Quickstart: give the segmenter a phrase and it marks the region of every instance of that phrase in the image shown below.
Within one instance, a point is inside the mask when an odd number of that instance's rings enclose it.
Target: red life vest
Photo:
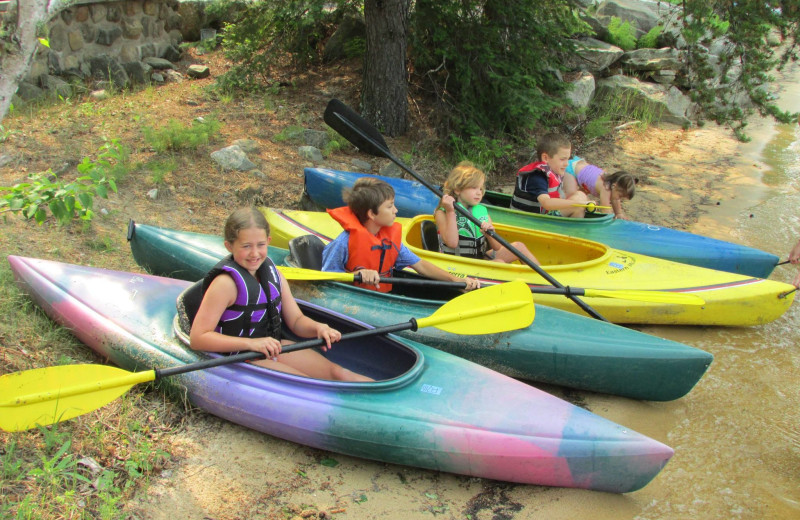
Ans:
[[[377,271],[381,277],[390,277],[399,255],[402,233],[401,225],[395,221],[391,226],[385,226],[380,229],[377,235],[370,233],[347,206],[326,210],[349,233],[348,252],[348,259],[345,267],[350,272],[354,272],[360,269],[368,269]],[[361,283],[356,283],[357,286],[382,292],[389,292],[392,288],[391,284],[381,283],[379,288]]]
[[[538,201],[538,196],[527,191],[527,187],[528,179],[533,175],[546,175],[548,182],[548,195],[552,198],[561,198],[560,192],[561,182],[561,178],[551,170],[547,163],[539,161],[527,165],[520,168],[517,174],[515,189],[512,199],[512,205],[514,208],[543,213],[548,213]]]

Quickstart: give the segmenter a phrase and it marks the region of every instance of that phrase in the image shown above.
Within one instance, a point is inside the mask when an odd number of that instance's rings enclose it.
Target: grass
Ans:
[[[69,518],[127,518],[127,513],[118,506],[132,497],[169,459],[165,442],[180,426],[179,407],[161,398],[159,394],[135,389],[106,407],[65,423],[23,432],[0,432],[0,518],[29,518],[46,519]],[[65,329],[51,321],[16,287],[8,263],[0,266],[0,357],[3,374],[44,366],[94,362],[87,349]]]

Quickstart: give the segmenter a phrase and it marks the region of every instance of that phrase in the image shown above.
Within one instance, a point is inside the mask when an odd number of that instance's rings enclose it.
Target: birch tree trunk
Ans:
[[[38,46],[37,35],[37,27],[49,21],[55,9],[51,9],[51,0],[16,0],[16,29],[9,36],[5,50],[0,56],[0,124],[8,111],[13,96],[16,92],[19,84],[25,77],[29,71]],[[60,7],[64,5],[60,2],[56,1]]]

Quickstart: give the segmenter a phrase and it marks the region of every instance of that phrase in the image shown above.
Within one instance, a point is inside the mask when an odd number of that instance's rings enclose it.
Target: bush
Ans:
[[[634,50],[636,47],[635,27],[628,21],[623,21],[617,17],[612,17],[611,21],[608,27],[610,43],[626,51]]]

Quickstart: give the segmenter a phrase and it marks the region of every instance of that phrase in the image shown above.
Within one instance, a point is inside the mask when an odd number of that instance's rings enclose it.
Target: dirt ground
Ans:
[[[216,234],[232,209],[251,202],[280,207],[297,207],[302,192],[302,168],[311,165],[297,155],[296,144],[275,141],[274,136],[290,124],[323,129],[322,115],[327,101],[334,97],[353,104],[357,82],[350,69],[324,76],[312,70],[298,79],[286,95],[241,101],[209,94],[204,90],[227,66],[218,55],[192,56],[182,66],[205,61],[212,67],[212,79],[185,81],[131,93],[120,93],[104,101],[72,100],[36,111],[20,110],[2,123],[10,133],[0,152],[11,160],[0,169],[0,186],[10,186],[25,180],[27,173],[52,169],[70,177],[83,156],[93,156],[105,138],[116,138],[132,147],[132,160],[142,164],[119,185],[119,193],[96,203],[104,211],[86,231],[79,225],[60,227],[49,221],[42,226],[7,215],[0,237],[0,252],[46,258],[138,272],[125,241],[127,220]],[[521,510],[552,513],[567,495],[527,485],[523,501],[513,485],[378,463],[324,452],[257,433],[198,412],[191,415],[185,431],[171,439],[172,462],[137,500],[124,506],[133,518],[158,519],[181,518],[368,518],[512,518]],[[700,129],[649,128],[644,132],[628,127],[612,143],[605,141],[576,150],[582,156],[608,170],[625,169],[638,174],[641,181],[635,197],[625,208],[632,219],[684,230],[698,223],[704,215],[738,211],[747,204],[735,188],[747,184],[749,197],[756,197],[760,186],[755,176],[741,173],[748,161],[729,131],[709,125]],[[221,136],[215,143],[190,157],[179,156],[179,168],[157,185],[145,165],[156,156],[142,138],[143,126],[161,126],[171,119],[186,123],[198,117],[216,117],[222,124]],[[267,181],[250,172],[223,172],[208,158],[210,152],[244,138],[256,140],[260,149],[250,156]],[[325,161],[324,166],[345,169],[356,153],[349,149]],[[412,151],[402,140],[388,140],[394,152]],[[146,194],[156,187],[159,194],[155,201]],[[337,466],[320,463],[325,458],[335,459]],[[363,156],[377,166],[382,162]]]

